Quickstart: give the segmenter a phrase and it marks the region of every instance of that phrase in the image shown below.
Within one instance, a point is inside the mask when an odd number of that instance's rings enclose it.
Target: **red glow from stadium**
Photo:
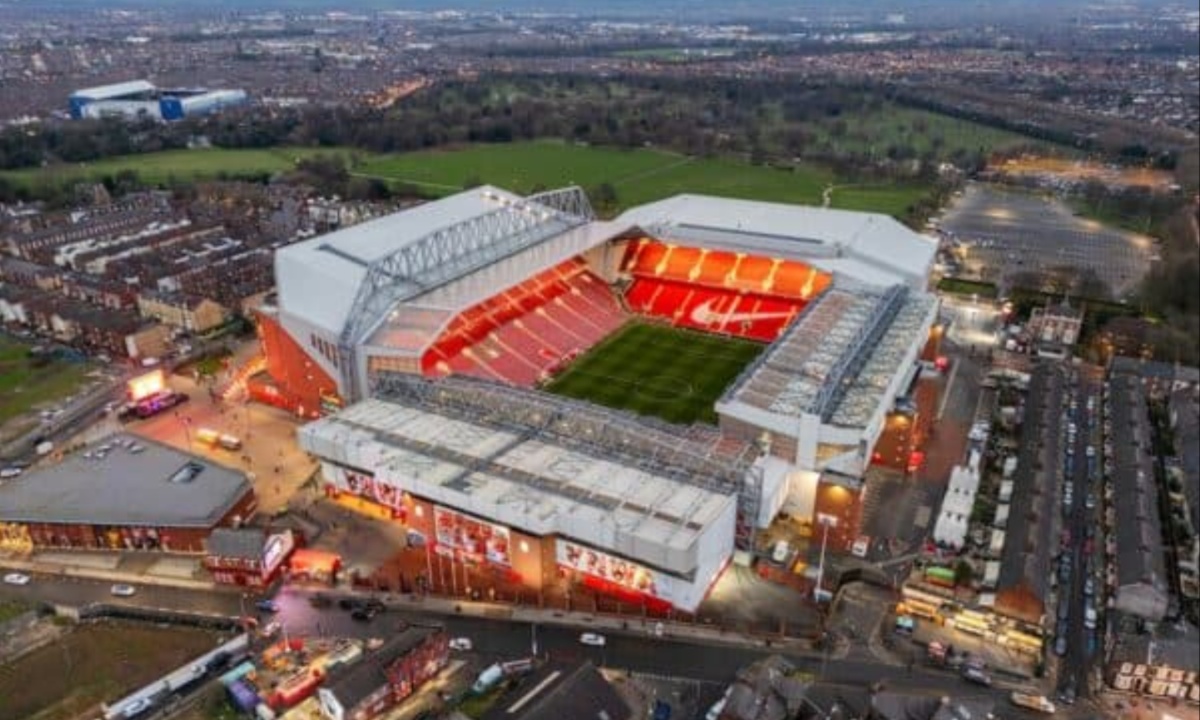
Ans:
[[[135,402],[165,390],[165,379],[162,370],[155,370],[127,381],[127,387],[131,400]]]

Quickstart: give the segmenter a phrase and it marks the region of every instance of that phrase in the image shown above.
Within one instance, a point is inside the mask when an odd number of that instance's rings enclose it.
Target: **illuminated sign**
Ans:
[[[584,546],[559,539],[556,543],[556,557],[558,564],[645,595],[658,596],[659,592],[655,575],[652,571],[637,564]]]
[[[288,555],[294,547],[294,537],[292,532],[290,530],[269,536],[264,547],[262,563],[262,575],[270,575]]]
[[[510,535],[507,528],[489,523],[443,508],[435,507],[434,512],[435,534],[439,548],[449,548],[468,556],[485,558],[488,562],[508,566],[512,564],[510,553]]]
[[[131,400],[137,401],[163,391],[166,387],[163,371],[159,369],[134,378],[128,381],[127,386]]]

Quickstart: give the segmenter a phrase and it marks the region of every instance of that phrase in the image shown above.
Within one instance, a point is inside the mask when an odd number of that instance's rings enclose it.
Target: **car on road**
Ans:
[[[987,687],[992,686],[992,678],[983,670],[974,666],[968,666],[963,669],[961,675],[964,680],[971,683]]]
[[[1089,597],[1095,594],[1095,583],[1092,577],[1088,575],[1084,582],[1083,591],[1084,595]]]
[[[1050,700],[1043,696],[1013,691],[1010,696],[1010,699],[1013,704],[1024,708],[1051,715],[1056,714],[1056,707]]]
[[[370,605],[363,605],[356,608],[351,612],[351,617],[356,620],[361,621],[368,622],[374,619],[379,612],[379,609]]]
[[[1097,502],[1096,494],[1090,491],[1086,497],[1085,503],[1085,507],[1090,510],[1095,509]]]
[[[23,470],[20,468],[13,466],[6,467],[0,470],[0,479],[11,479],[17,477],[22,474]]]
[[[473,649],[473,643],[469,638],[463,637],[457,637],[450,640],[448,644],[451,649],[459,651],[468,652]]]
[[[1088,605],[1085,609],[1085,617],[1084,624],[1087,629],[1091,630],[1096,628],[1098,623],[1098,616],[1094,606]]]
[[[587,632],[580,635],[579,640],[581,644],[598,647],[602,647],[606,645],[606,636],[596,633]]]
[[[31,580],[30,576],[22,573],[12,572],[4,575],[3,580],[5,584],[23,586],[29,584]]]
[[[136,588],[132,585],[121,583],[111,585],[110,592],[113,596],[122,597],[130,597],[136,594]]]
[[[254,604],[257,610],[263,613],[275,613],[279,611],[279,606],[273,599],[261,599]]]
[[[1065,635],[1060,635],[1055,639],[1054,650],[1055,654],[1061,657],[1066,655],[1068,647],[1067,639]]]
[[[326,608],[331,607],[333,603],[332,599],[325,595],[321,594],[316,594],[309,597],[308,601],[311,607],[320,609],[321,608]]]
[[[1064,598],[1059,601],[1057,608],[1057,616],[1058,620],[1063,621],[1068,619],[1070,614],[1070,606],[1068,600]]]
[[[265,638],[272,638],[282,630],[282,623],[276,620],[269,623],[260,630],[260,635]]]

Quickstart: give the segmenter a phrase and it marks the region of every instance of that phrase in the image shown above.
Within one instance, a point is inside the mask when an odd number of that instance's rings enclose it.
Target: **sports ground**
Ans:
[[[696,421],[715,423],[714,403],[729,384],[766,347],[757,343],[635,321],[628,324],[575,361],[567,370],[549,383],[545,389],[553,393],[660,418],[674,423],[689,424]]]

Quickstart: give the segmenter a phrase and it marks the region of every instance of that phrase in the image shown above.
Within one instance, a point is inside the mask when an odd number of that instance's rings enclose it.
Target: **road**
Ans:
[[[1082,698],[1088,697],[1088,677],[1097,652],[1098,634],[1086,628],[1084,623],[1085,607],[1091,599],[1084,595],[1085,576],[1092,574],[1096,592],[1103,592],[1103,583],[1096,577],[1095,550],[1103,545],[1099,532],[1090,541],[1087,535],[1089,524],[1094,529],[1099,526],[1098,508],[1089,509],[1086,504],[1089,493],[1100,496],[1099,453],[1099,385],[1095,379],[1081,373],[1078,383],[1073,390],[1074,409],[1068,408],[1069,422],[1075,423],[1076,431],[1070,454],[1066,458],[1070,472],[1065,476],[1074,488],[1072,505],[1066,516],[1064,526],[1070,531],[1071,543],[1064,551],[1070,555],[1073,569],[1070,583],[1060,588],[1059,603],[1068,603],[1066,654],[1062,657],[1059,676],[1059,691],[1071,684]],[[1089,542],[1094,549],[1091,555],[1084,551]],[[1096,457],[1089,459],[1087,455],[1090,446]],[[1088,411],[1089,398],[1095,410]]]
[[[606,632],[607,644],[603,647],[585,646],[579,642],[580,629],[475,617],[451,617],[391,610],[370,621],[355,620],[345,611],[334,607],[318,609],[310,605],[311,590],[286,587],[275,596],[280,611],[275,615],[286,633],[296,635],[324,635],[366,638],[390,634],[402,623],[443,624],[452,636],[470,638],[481,663],[530,655],[535,646],[538,654],[566,661],[588,659],[597,665],[651,675],[725,684],[742,668],[776,651],[770,649],[704,644],[697,641],[654,637],[648,634]],[[250,608],[259,596],[142,586],[132,598],[112,598],[106,582],[39,576],[25,587],[0,586],[0,599],[82,604],[100,602],[118,605],[234,615],[243,607]],[[917,666],[912,670],[867,659],[829,659],[811,654],[784,653],[801,669],[832,683],[859,686],[880,683],[898,690],[941,696],[969,697],[984,694],[992,697],[1007,717],[1026,717],[1007,703],[1007,691],[983,689],[964,684],[957,675]]]

